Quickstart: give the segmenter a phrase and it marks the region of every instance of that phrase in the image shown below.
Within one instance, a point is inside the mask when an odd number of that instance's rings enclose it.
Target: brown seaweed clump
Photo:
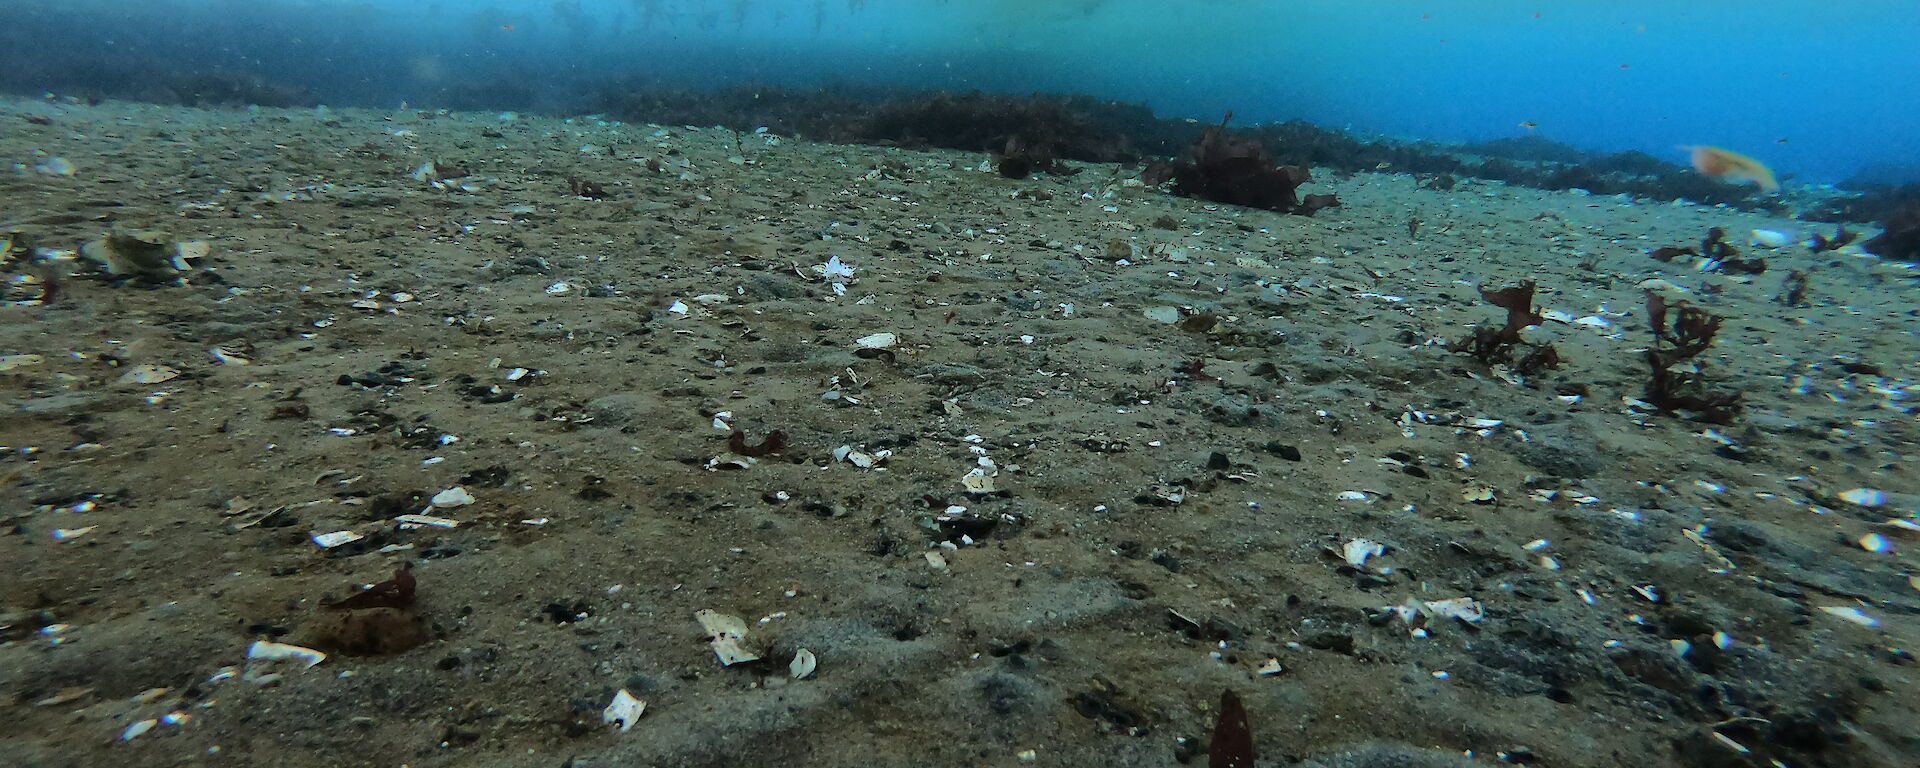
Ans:
[[[1670,304],[1658,294],[1649,292],[1646,305],[1650,324],[1655,334],[1655,344],[1645,353],[1651,373],[1644,400],[1666,413],[1685,412],[1704,422],[1728,425],[1737,416],[1742,393],[1711,391],[1703,384],[1702,368],[1693,360],[1711,346],[1724,320],[1684,301]],[[1667,320],[1671,309],[1674,315],[1670,326]]]
[[[1506,322],[1500,326],[1476,325],[1472,334],[1450,345],[1449,350],[1468,354],[1486,365],[1510,365],[1523,375],[1534,375],[1541,371],[1558,367],[1560,361],[1555,348],[1550,344],[1534,344],[1524,340],[1520,334],[1525,328],[1539,325],[1545,317],[1532,306],[1537,284],[1531,280],[1497,290],[1480,289],[1482,300],[1487,304],[1507,311]],[[1513,353],[1520,346],[1531,347],[1530,351],[1516,362]]]
[[[1179,160],[1153,162],[1142,173],[1141,180],[1150,187],[1172,179],[1175,194],[1229,204],[1309,216],[1321,209],[1340,205],[1335,195],[1309,195],[1303,200],[1296,195],[1297,187],[1312,179],[1309,170],[1300,166],[1277,166],[1265,144],[1259,140],[1232,135],[1225,129],[1232,116],[1229,112],[1220,124],[1208,127]]]
[[[1837,224],[1835,234],[1830,237],[1817,233],[1811,234],[1810,243],[1813,253],[1817,254],[1822,252],[1838,250],[1853,242],[1859,237],[1859,233],[1847,229],[1844,224]]]
[[[1068,166],[1060,161],[1051,142],[1026,140],[1019,136],[1008,137],[1002,150],[992,154],[997,172],[1004,177],[1011,179],[1023,179],[1035,173],[1046,173],[1052,175],[1071,175],[1078,173],[1079,169]]]
[[[418,646],[428,639],[429,632],[425,619],[418,613],[415,603],[416,581],[409,567],[401,567],[390,580],[381,582],[341,600],[326,604],[327,613],[312,631],[312,642],[322,649],[350,656],[373,656],[398,654]]]
[[[1910,201],[1894,211],[1883,222],[1884,231],[1879,235],[1863,243],[1861,247],[1870,253],[1887,259],[1911,262],[1920,262],[1920,201]]]
[[[566,182],[570,191],[576,197],[593,200],[603,200],[609,197],[607,191],[598,183],[579,177],[569,177]]]

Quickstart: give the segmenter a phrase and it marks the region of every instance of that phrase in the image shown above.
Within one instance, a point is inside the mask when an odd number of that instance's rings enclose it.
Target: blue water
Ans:
[[[1159,114],[1212,121],[1230,109],[1244,122],[1301,118],[1362,133],[1458,142],[1536,133],[1594,151],[1637,149],[1682,162],[1677,145],[1716,144],[1748,153],[1803,181],[1837,181],[1872,163],[1920,165],[1920,45],[1920,4],[1910,0],[1662,0],[1184,0],[359,0],[0,0],[0,83],[15,90],[58,85],[93,52],[122,65],[157,58],[182,67],[247,72],[302,86],[333,104],[431,103],[445,91],[511,83],[564,112],[568,82],[625,73],[658,83],[708,85],[738,81],[1072,92],[1150,104]]]

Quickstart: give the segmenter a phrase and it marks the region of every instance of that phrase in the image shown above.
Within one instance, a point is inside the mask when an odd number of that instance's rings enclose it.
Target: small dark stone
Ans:
[[[551,602],[545,605],[542,610],[549,620],[556,624],[564,624],[574,622],[591,615],[584,602],[576,601],[571,606],[562,604],[558,602]]]
[[[1177,762],[1184,764],[1190,762],[1204,752],[1205,748],[1200,740],[1187,737],[1177,737],[1175,741],[1174,757]]]
[[[1230,459],[1226,454],[1217,451],[1210,453],[1205,467],[1210,470],[1225,470],[1232,466]]]
[[[1302,455],[1297,447],[1280,443],[1275,440],[1264,445],[1264,450],[1285,460],[1297,462],[1302,460]]]
[[[1310,635],[1303,639],[1303,643],[1307,647],[1350,655],[1354,653],[1356,646],[1355,641],[1352,635],[1340,632],[1327,631]]]

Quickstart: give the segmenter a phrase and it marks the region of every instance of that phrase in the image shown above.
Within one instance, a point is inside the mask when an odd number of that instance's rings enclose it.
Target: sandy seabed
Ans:
[[[1654,246],[1697,243],[1709,227],[1811,232],[1791,219],[1468,182],[1444,192],[1388,172],[1314,181],[1345,204],[1308,218],[1208,204],[1122,183],[1134,172],[1108,166],[1014,182],[982,169],[983,155],[830,145],[725,130],[490,115],[71,106],[17,99],[0,105],[0,222],[52,260],[15,271],[58,285],[52,302],[0,307],[0,749],[14,766],[1165,766],[1202,763],[1222,690],[1244,699],[1263,765],[1368,766],[1913,766],[1919,537],[1896,523],[1915,514],[1916,271],[1857,253],[1743,247],[1769,270],[1741,277],[1648,257]],[[1645,405],[1648,287],[1728,318],[1703,361],[1707,383],[1745,396],[1731,426],[1657,413]],[[1561,368],[1524,379],[1446,348],[1501,315],[1474,290],[1533,279],[1550,320],[1524,334],[1558,349]],[[106,279],[77,249],[110,232],[141,230],[206,247],[172,285]],[[403,621],[356,643],[327,605],[408,565],[419,587]],[[742,618],[748,662],[722,666],[696,611]],[[329,650],[313,668],[246,661],[258,639]],[[782,452],[750,460],[728,452],[729,430],[788,437]],[[647,706],[625,732],[602,717],[621,689]],[[1781,302],[1794,270],[1808,278],[1804,305]],[[605,200],[575,196],[569,177],[604,186]],[[803,648],[818,664],[805,680],[789,674]],[[73,176],[34,171],[59,156]]]

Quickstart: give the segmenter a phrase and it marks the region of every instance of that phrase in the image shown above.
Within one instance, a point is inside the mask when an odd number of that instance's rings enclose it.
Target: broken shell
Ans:
[[[864,469],[871,469],[887,461],[892,456],[892,451],[885,449],[869,453],[853,449],[852,447],[844,445],[834,450],[833,455],[836,461],[846,461]]]
[[[179,370],[168,366],[151,364],[141,364],[133,367],[119,377],[118,384],[136,384],[145,385],[161,383],[177,378],[181,374]]]
[[[327,533],[315,534],[311,537],[315,544],[325,549],[329,549],[363,539],[364,535],[351,531],[343,530]]]
[[[1259,676],[1268,677],[1276,676],[1284,672],[1284,668],[1277,658],[1269,658],[1266,662],[1261,665],[1256,671]]]
[[[870,349],[884,349],[893,347],[897,344],[898,338],[896,334],[888,332],[869,334],[858,339],[854,342],[861,348]]]
[[[817,658],[809,649],[801,648],[796,653],[788,668],[793,679],[805,679],[813,675],[817,667]]]
[[[1892,550],[1891,542],[1884,537],[1876,533],[1870,533],[1860,537],[1857,542],[1860,547],[1866,551],[1874,553],[1886,553]]]
[[[209,353],[216,362],[223,365],[230,365],[241,366],[250,365],[251,361],[246,357],[221,347],[210,348]]]
[[[1464,488],[1462,492],[1462,501],[1478,504],[1489,504],[1494,502],[1496,498],[1495,492],[1490,486],[1475,484]]]
[[[1181,315],[1179,308],[1171,306],[1155,306],[1143,310],[1142,314],[1149,319],[1165,324],[1173,324],[1180,321]]]
[[[710,471],[733,470],[741,470],[748,469],[758,462],[758,459],[729,453],[711,457],[704,467]]]
[[[623,688],[617,692],[611,702],[603,711],[603,723],[618,725],[623,733],[629,731],[634,724],[644,713],[646,706],[645,702],[635,697],[627,690]]]
[[[71,686],[62,689],[43,699],[33,702],[34,707],[46,707],[59,706],[77,701],[93,693],[95,689],[89,687]]]
[[[1427,601],[1423,603],[1425,612],[1434,616],[1457,619],[1470,623],[1477,623],[1484,618],[1482,606],[1475,600],[1468,596],[1435,601]]]
[[[45,360],[44,356],[35,354],[21,354],[17,355],[0,355],[0,373],[20,368],[41,365]]]
[[[434,507],[447,508],[464,506],[474,503],[477,499],[462,487],[458,486],[445,490],[435,495],[430,502]]]
[[[77,166],[67,158],[61,157],[52,157],[32,167],[35,171],[47,175],[55,176],[72,177],[77,174]]]
[[[748,631],[746,623],[738,617],[722,614],[708,608],[696,612],[695,617],[710,637],[710,646],[724,667],[761,658],[740,646]]]
[[[1838,494],[1839,498],[1855,505],[1870,508],[1877,508],[1885,505],[1887,500],[1887,494],[1883,491],[1867,488],[1855,488]]]
[[[1867,614],[1859,608],[1850,606],[1823,606],[1819,609],[1826,613],[1859,625],[1870,628],[1879,626],[1879,620]]]
[[[178,244],[169,242],[163,234],[155,232],[112,233],[82,246],[80,254],[104,265],[111,275],[151,278],[167,277],[187,269]]]
[[[250,645],[246,655],[249,663],[241,678],[247,681],[264,684],[276,681],[281,677],[280,673],[272,670],[284,668],[299,670],[309,669],[325,660],[328,654],[313,649],[268,641],[256,641]]]
[[[1386,549],[1384,545],[1365,539],[1355,539],[1347,542],[1343,548],[1343,556],[1347,563],[1357,569],[1364,568],[1366,560],[1371,557],[1382,555]]]
[[[121,741],[128,741],[146,733],[159,724],[157,719],[150,718],[135,722],[127,727],[122,733],[120,737]]]
[[[997,490],[993,475],[988,474],[986,468],[976,468],[971,470],[959,480],[968,493],[979,495],[993,493]]]
[[[461,523],[456,520],[440,517],[418,514],[407,514],[395,517],[394,520],[404,527],[411,526],[422,526],[449,529],[455,528]]]

